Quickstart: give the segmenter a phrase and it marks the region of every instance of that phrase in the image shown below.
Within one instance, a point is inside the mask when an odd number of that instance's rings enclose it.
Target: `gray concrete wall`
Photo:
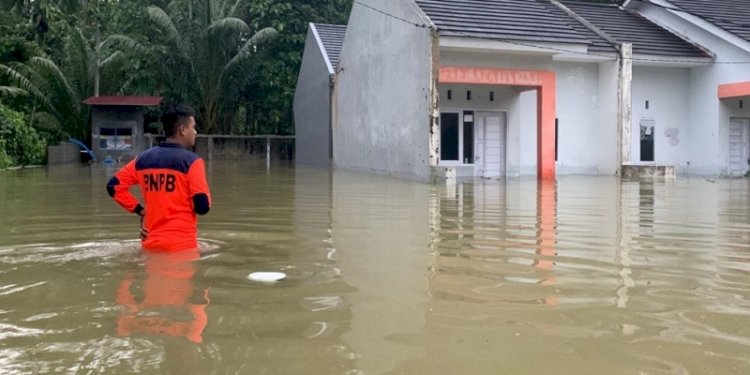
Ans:
[[[431,172],[430,159],[431,99],[434,78],[432,74],[433,60],[433,31],[429,28],[414,26],[427,23],[411,0],[362,0],[354,3],[350,18],[336,78],[335,109],[333,136],[334,165],[341,168],[366,170],[411,178],[428,179]],[[382,13],[394,15],[399,19]]]
[[[296,143],[296,163],[326,166],[331,164],[330,120],[331,110],[331,91],[330,82],[332,73],[329,68],[324,57],[322,47],[312,24],[309,25],[302,62],[299,74],[293,103]]]
[[[61,144],[48,147],[48,165],[72,164],[81,162],[80,150],[78,146],[72,143],[66,142]]]

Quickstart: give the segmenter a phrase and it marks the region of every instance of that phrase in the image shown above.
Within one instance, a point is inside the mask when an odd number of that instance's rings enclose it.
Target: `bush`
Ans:
[[[0,147],[0,166],[5,163],[12,165],[28,165],[41,164],[45,161],[46,151],[46,143],[40,136],[35,129],[29,126],[24,120],[23,114],[12,110],[4,106],[0,105]]]
[[[5,144],[4,140],[0,137],[0,169],[4,169],[13,165],[13,161],[11,159],[5,152]]]

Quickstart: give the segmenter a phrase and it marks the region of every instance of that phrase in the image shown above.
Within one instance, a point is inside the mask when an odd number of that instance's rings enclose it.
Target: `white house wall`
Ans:
[[[674,165],[678,173],[684,173],[689,171],[687,152],[690,146],[685,142],[691,131],[689,127],[690,75],[690,70],[686,68],[652,67],[647,66],[633,66],[632,95],[632,108],[633,108],[631,153],[632,157],[632,164],[647,164]],[[640,162],[640,120],[645,118],[654,120],[655,127],[654,142],[654,162]],[[648,100],[648,109],[645,107]]]
[[[295,154],[296,163],[326,166],[331,164],[330,153],[330,74],[325,59],[312,30],[308,29],[306,42],[295,93],[293,107],[295,122]]]
[[[439,63],[444,66],[467,66],[519,69],[555,70],[557,77],[557,116],[559,124],[557,174],[615,174],[617,167],[618,148],[617,137],[617,67],[608,69],[608,79],[600,80],[598,63],[566,62],[552,61],[551,56],[518,56],[494,53],[466,52],[455,50],[442,50]],[[535,90],[522,91],[517,87],[510,90],[517,95],[516,99],[507,99],[508,117],[508,176],[536,174],[537,148],[537,102]],[[606,84],[607,93],[599,96],[601,84]],[[440,108],[447,105],[441,90]]]
[[[738,40],[730,34],[719,31],[720,36],[707,30],[718,30],[710,27],[702,28],[659,7],[642,6],[637,10],[651,20],[708,49],[716,56],[715,63],[691,69],[691,82],[689,91],[688,136],[686,140],[687,156],[690,166],[687,172],[693,174],[723,174],[727,173],[728,129],[729,119],[721,109],[717,94],[718,84],[733,83],[750,80],[750,64],[736,64],[736,62],[750,62],[750,43],[744,41],[742,47],[723,39]]]
[[[428,179],[431,173],[430,158],[431,99],[433,82],[432,69],[433,34],[431,29],[413,25],[425,23],[413,2],[404,0],[381,1],[373,0],[360,0],[353,5],[343,48],[340,57],[336,94],[336,114],[333,133],[335,166],[351,169],[359,169],[421,179]],[[396,17],[386,16],[384,12]]]

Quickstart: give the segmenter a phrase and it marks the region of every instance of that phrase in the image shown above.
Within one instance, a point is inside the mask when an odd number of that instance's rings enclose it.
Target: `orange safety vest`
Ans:
[[[158,146],[145,151],[118,171],[108,184],[108,191],[118,204],[130,212],[140,211],[141,207],[138,201],[128,189],[138,183],[145,201],[146,213],[142,227],[149,233],[142,241],[144,249],[162,251],[174,251],[197,248],[197,230],[196,201],[206,205],[204,213],[209,209],[211,200],[208,184],[206,178],[204,161],[194,153],[175,143],[163,143]]]

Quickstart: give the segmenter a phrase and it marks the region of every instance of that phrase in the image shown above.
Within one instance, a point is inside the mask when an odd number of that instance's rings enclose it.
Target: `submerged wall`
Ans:
[[[366,170],[381,173],[421,179],[430,178],[430,161],[431,91],[433,86],[432,63],[433,32],[430,28],[416,25],[427,25],[427,21],[412,1],[392,1],[362,0],[354,3],[339,63],[339,71],[336,76],[335,111],[333,131],[333,155],[334,165],[341,168]]]
[[[293,104],[296,141],[296,162],[300,164],[306,164],[326,166],[331,164],[331,133],[330,129],[331,107],[331,73],[323,52],[313,24],[309,25],[304,52],[297,83]]]

